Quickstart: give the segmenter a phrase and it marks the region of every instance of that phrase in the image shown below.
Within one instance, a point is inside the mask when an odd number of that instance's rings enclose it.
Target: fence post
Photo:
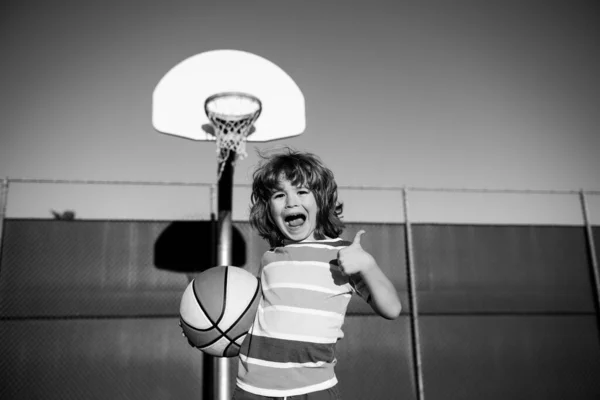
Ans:
[[[416,276],[416,271],[414,258],[413,245],[412,228],[409,216],[408,199],[408,191],[405,186],[402,191],[403,193],[403,204],[405,224],[406,257],[407,261],[407,285],[409,301],[411,329],[414,374],[417,388],[416,400],[425,400],[422,366],[418,303]]]
[[[7,202],[9,186],[9,178],[5,177],[2,181],[0,189],[0,270],[1,270],[3,242],[3,231],[5,218],[6,216]]]

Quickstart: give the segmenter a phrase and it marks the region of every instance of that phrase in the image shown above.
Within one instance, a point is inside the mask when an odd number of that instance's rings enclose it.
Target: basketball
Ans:
[[[234,357],[238,355],[242,343],[253,322],[260,298],[260,287],[258,279],[253,275],[239,267],[225,266],[209,268],[192,280],[183,293],[180,306],[180,324],[184,335],[192,346],[210,355],[218,357]]]

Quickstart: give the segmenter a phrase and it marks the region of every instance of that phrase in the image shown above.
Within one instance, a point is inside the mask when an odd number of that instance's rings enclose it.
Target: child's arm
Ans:
[[[394,319],[401,313],[401,304],[395,288],[392,283],[381,270],[372,256],[361,247],[360,238],[365,231],[361,230],[356,235],[352,244],[338,252],[338,262],[343,273],[350,275],[359,273],[367,286],[371,295],[370,304],[374,311],[378,314],[387,319]]]

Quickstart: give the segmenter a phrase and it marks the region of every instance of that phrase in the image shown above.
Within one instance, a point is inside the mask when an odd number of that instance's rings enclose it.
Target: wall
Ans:
[[[407,233],[405,224],[349,223],[345,235],[351,238],[358,229],[367,229],[363,244],[376,258],[399,292],[405,308],[396,321],[383,320],[354,298],[345,325],[346,337],[339,343],[338,372],[344,399],[417,398],[415,355],[420,357],[426,399],[492,398],[596,399],[599,395],[600,352],[598,317],[585,229],[580,226],[429,224],[410,225],[418,317],[413,321],[407,282]],[[67,221],[8,219],[4,224],[0,286],[0,334],[4,338],[0,344],[1,398],[124,398],[166,399],[173,398],[202,398],[202,355],[188,346],[177,325],[178,300],[191,275],[207,265],[211,256],[203,239],[211,225],[201,221]],[[235,222],[237,262],[254,273],[266,244],[253,234],[247,222]],[[420,353],[415,353],[413,327],[417,329]],[[594,238],[600,241],[600,228],[594,227]]]

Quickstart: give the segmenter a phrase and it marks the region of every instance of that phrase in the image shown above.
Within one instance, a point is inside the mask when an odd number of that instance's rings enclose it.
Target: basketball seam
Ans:
[[[219,329],[218,325],[223,318],[224,317],[227,298],[227,287],[229,271],[229,266],[225,267],[224,281],[224,285],[223,292],[224,292],[223,301],[222,305],[221,312],[218,318],[214,321],[210,318],[210,314],[207,311],[203,306],[201,301],[199,297],[196,293],[196,289],[195,286],[193,287],[194,291],[194,295],[196,298],[197,302],[200,306],[207,318],[220,333],[224,333]]]
[[[255,292],[251,300],[238,319],[235,320],[227,330],[222,330],[216,325],[211,328],[216,329],[221,335],[214,340],[208,343],[203,346],[197,346],[197,348],[202,349],[208,347],[212,345],[222,338],[225,338],[231,343],[225,347],[224,353],[232,344],[234,344],[239,347],[235,341],[238,338],[242,336],[242,335],[232,338],[227,335],[236,325],[248,310],[255,300],[257,296],[260,292],[260,285],[258,282],[256,287]],[[202,330],[192,327],[190,328],[200,331]],[[223,318],[219,318],[219,320]]]
[[[226,310],[227,300],[227,289],[229,274],[229,269],[232,267],[227,266],[225,270],[224,283],[223,282],[224,285],[223,290],[224,294],[222,302],[221,314],[219,316],[215,324],[218,326],[219,322],[220,323],[224,316]]]
[[[223,317],[224,313],[224,307],[226,303],[226,291],[229,268],[230,267],[226,267],[225,272],[225,277],[224,279],[225,283],[224,298],[222,310],[220,315],[216,322],[212,320],[206,308],[204,307],[200,298],[196,291],[196,287],[192,284],[192,289],[196,302],[203,312],[206,318],[212,325],[212,326],[206,329],[202,329],[192,326],[181,317],[181,319],[191,330],[199,332],[207,332],[214,329],[220,334],[217,338],[210,342],[202,346],[195,346],[196,348],[201,349],[208,347],[215,343],[219,340],[225,336],[229,341],[229,339],[221,329],[217,325]]]
[[[229,329],[224,332],[223,335],[225,337],[230,341],[230,344],[225,348],[224,353],[229,349],[231,345],[241,348],[241,346],[234,341],[247,334],[247,332],[237,336],[233,338],[231,338],[226,334],[231,331],[244,316],[245,314],[250,308],[256,299],[260,291],[260,282],[258,282],[256,287],[255,292],[251,300],[235,322],[231,325]]]
[[[213,328],[217,330],[220,335],[214,340],[202,346],[197,347],[201,349],[208,347],[212,345],[224,337],[231,343],[231,340],[222,329],[219,328],[218,324],[224,317],[227,298],[227,286],[229,274],[229,266],[225,266],[224,286],[223,290],[224,294],[223,299],[222,309],[221,313],[215,322],[212,321],[208,315],[204,309],[206,315],[207,314],[207,318],[213,323]],[[197,300],[200,305],[200,299],[197,299]],[[225,350],[230,346],[228,345]]]
[[[186,321],[185,321],[182,316],[181,319],[187,326],[196,331],[203,332],[210,331],[208,330],[215,328],[219,328],[215,325],[219,322],[218,321],[216,322],[211,319],[210,315],[203,305],[197,293],[196,292],[196,288],[194,284],[193,283],[195,280],[192,283],[192,289],[196,302],[203,312],[206,318],[212,325],[212,326],[206,329],[201,329],[190,325],[190,323]]]
[[[251,300],[248,304],[244,310],[240,315],[234,322],[230,327],[230,328],[226,330],[223,334],[225,335],[233,329],[236,325],[245,315],[245,314],[250,308],[254,302],[257,296],[260,291],[260,286],[261,285],[257,284],[257,289],[256,287],[255,292]],[[240,335],[236,337],[235,336],[234,340],[240,337],[242,335]]]
[[[192,325],[183,319],[183,317],[180,317],[181,321],[189,328],[194,331],[201,332],[207,332],[214,328],[216,328],[216,326],[212,326],[206,329],[203,329],[192,326]]]

